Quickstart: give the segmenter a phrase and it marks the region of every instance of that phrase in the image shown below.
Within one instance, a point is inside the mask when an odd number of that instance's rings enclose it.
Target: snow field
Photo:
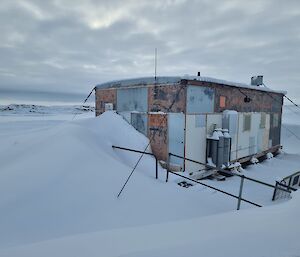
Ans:
[[[151,156],[145,155],[120,198],[116,197],[126,179],[140,155],[114,149],[110,146],[115,145],[143,150],[148,143],[148,139],[134,129],[119,116],[112,112],[108,112],[97,118],[83,119],[70,122],[70,118],[59,118],[42,116],[37,118],[0,117],[0,256],[43,256],[48,257],[59,256],[180,256],[297,256],[300,252],[300,248],[297,240],[300,227],[298,219],[300,213],[298,192],[293,193],[293,197],[290,201],[271,203],[272,190],[246,181],[242,197],[269,206],[258,208],[242,203],[242,211],[235,211],[237,201],[200,185],[182,189],[176,183],[183,180],[172,175],[169,183],[165,183],[165,171],[160,168],[159,179],[155,181],[155,161]],[[245,169],[244,174],[273,184],[277,180],[300,169],[300,159],[297,150],[297,140],[291,139],[281,155]],[[232,177],[223,182],[207,180],[203,182],[237,195],[240,178]],[[295,126],[294,131],[300,133],[300,124],[292,123],[291,112],[284,116],[286,126]],[[283,132],[283,142],[288,135]]]

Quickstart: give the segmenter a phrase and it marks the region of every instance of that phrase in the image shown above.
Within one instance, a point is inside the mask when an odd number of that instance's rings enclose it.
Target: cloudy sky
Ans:
[[[293,99],[300,100],[300,1],[296,0],[281,1],[277,0],[197,0],[153,0],[149,1],[135,0],[97,0],[18,0],[0,0],[0,91],[13,90],[20,92],[42,91],[59,92],[87,93],[95,84],[114,79],[142,76],[152,76],[154,72],[154,48],[158,47],[158,75],[194,75],[201,70],[201,75],[234,81],[249,83],[252,75],[264,74],[265,84],[275,89],[285,89]]]

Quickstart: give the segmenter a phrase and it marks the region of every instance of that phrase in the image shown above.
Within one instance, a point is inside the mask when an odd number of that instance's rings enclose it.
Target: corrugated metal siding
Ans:
[[[187,108],[187,112],[188,114],[197,113],[212,113],[214,110],[214,90],[210,88],[206,87],[192,86],[188,86],[187,89],[187,102],[186,104]]]
[[[184,114],[180,113],[169,113],[168,116],[168,144],[169,152],[180,156],[184,157],[184,135],[185,121]],[[170,163],[181,165],[182,169],[183,167],[184,160],[173,156],[171,156],[170,161]]]
[[[132,111],[147,112],[148,108],[148,90],[145,86],[144,88],[131,88],[117,89],[117,110],[120,111]]]

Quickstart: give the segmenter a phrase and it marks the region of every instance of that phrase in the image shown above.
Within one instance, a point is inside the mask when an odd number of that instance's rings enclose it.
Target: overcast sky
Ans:
[[[0,7],[0,90],[7,89],[88,93],[95,84],[109,80],[142,76],[152,76],[154,72],[154,48],[158,47],[158,75],[196,75],[197,71],[201,71],[201,75],[234,81],[249,83],[252,75],[263,74],[266,85],[275,89],[285,89],[293,99],[300,100],[300,1],[296,0],[281,1],[277,0],[246,1],[240,0],[201,0],[197,1],[171,0],[128,1],[124,0],[97,1],[93,0],[60,0],[46,1],[31,0],[25,1],[1,0]]]

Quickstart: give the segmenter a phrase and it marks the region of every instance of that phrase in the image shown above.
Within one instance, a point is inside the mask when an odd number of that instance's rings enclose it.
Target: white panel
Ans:
[[[243,131],[244,125],[244,113],[239,113],[239,124],[238,129],[237,148],[237,158],[241,158],[249,155],[249,139],[251,134],[250,131]],[[251,121],[252,123],[252,120]]]
[[[206,115],[186,115],[186,151],[185,153],[187,158],[201,162],[206,164]],[[185,170],[188,172],[194,172],[199,170],[203,168],[203,166],[189,161],[185,161]]]
[[[251,116],[251,128],[249,141],[250,141],[249,146],[249,148],[250,146],[248,155],[254,154],[258,152],[257,138],[259,134],[261,117],[261,113],[252,113]]]
[[[211,135],[214,129],[215,128],[222,128],[222,114],[207,114],[207,134]]]
[[[222,116],[223,124],[223,128],[225,128],[229,130],[229,133],[231,137],[231,146],[230,161],[233,160],[237,159],[237,141],[238,129],[239,117],[238,112],[234,111],[226,110],[223,113],[223,118]]]
[[[270,114],[267,114],[266,117],[266,126],[264,131],[263,140],[263,150],[265,150],[269,149],[269,141],[270,125]]]

